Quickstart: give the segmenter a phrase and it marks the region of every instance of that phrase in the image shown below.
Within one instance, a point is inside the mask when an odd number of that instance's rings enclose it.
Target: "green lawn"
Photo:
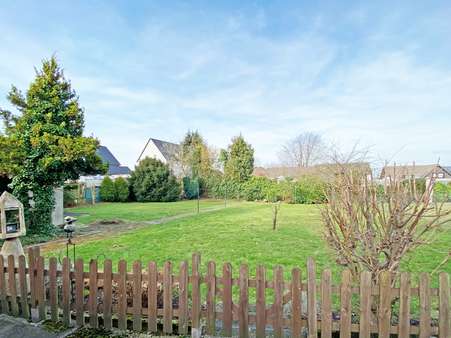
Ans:
[[[288,271],[295,266],[304,267],[307,257],[311,256],[315,258],[319,270],[327,267],[332,269],[336,278],[340,270],[334,262],[334,254],[327,248],[323,239],[318,206],[282,204],[278,229],[273,232],[271,223],[272,205],[263,203],[235,202],[217,210],[187,217],[156,225],[150,225],[102,238],[84,242],[77,245],[77,256],[87,259],[109,257],[116,263],[120,259],[126,259],[129,263],[138,259],[144,262],[155,260],[161,266],[165,260],[172,260],[176,266],[183,260],[190,260],[193,252],[201,252],[204,272],[206,261],[215,260],[219,270],[222,263],[231,262],[236,273],[240,263],[248,263],[253,275],[257,264],[264,264],[269,270],[278,263],[284,267],[288,277]],[[90,216],[84,216],[80,219],[85,222],[108,218],[117,218],[138,221],[194,211],[195,201],[184,201],[173,203],[121,204],[105,203],[94,206],[68,210],[79,212],[86,212]],[[440,232],[433,244],[422,247],[411,254],[402,266],[402,270],[416,272],[423,271],[430,272],[438,265],[450,248],[451,232],[449,226]],[[201,209],[221,206],[223,201],[201,201]],[[441,269],[451,273],[451,262]],[[56,254],[57,250],[46,254]],[[437,279],[434,275],[434,286]]]

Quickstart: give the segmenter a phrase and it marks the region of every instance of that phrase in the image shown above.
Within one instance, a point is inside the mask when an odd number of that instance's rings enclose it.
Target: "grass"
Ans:
[[[154,259],[160,266],[167,260],[174,262],[175,270],[182,260],[190,260],[192,252],[199,252],[202,256],[202,267],[204,272],[208,260],[215,260],[220,271],[222,263],[230,261],[236,273],[241,262],[249,264],[251,275],[255,275],[255,269],[258,264],[263,264],[270,270],[277,264],[284,266],[287,278],[292,267],[299,266],[304,268],[308,256],[314,257],[319,271],[325,268],[332,268],[334,279],[338,280],[340,269],[335,262],[334,255],[327,247],[322,236],[322,229],[318,206],[310,205],[295,205],[283,204],[281,207],[278,230],[272,231],[272,205],[263,203],[236,202],[212,212],[194,215],[160,224],[147,226],[102,238],[85,241],[77,245],[77,256],[82,257],[87,261],[93,258],[111,258],[114,264],[123,258],[129,262],[129,269],[133,260],[142,260],[144,263]],[[136,221],[153,219],[193,211],[196,201],[184,201],[173,203],[139,203],[117,204],[107,203],[86,207],[73,209],[69,211],[85,212],[90,215],[80,217],[83,222],[92,222],[96,220],[108,218],[118,218]],[[432,245],[423,246],[410,254],[402,265],[402,271],[421,272],[430,272],[441,262],[449,250],[451,241],[451,232],[449,226],[440,232]],[[201,208],[219,207],[223,201],[201,201]],[[451,273],[451,262],[441,268]],[[437,286],[436,275],[432,282]],[[56,254],[55,251],[45,253],[49,255]]]

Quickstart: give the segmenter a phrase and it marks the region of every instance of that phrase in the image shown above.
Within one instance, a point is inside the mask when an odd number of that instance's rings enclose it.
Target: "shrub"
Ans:
[[[319,179],[314,177],[303,177],[297,182],[293,183],[293,194],[292,201],[293,203],[308,204],[313,204],[322,203],[326,200],[325,193],[325,183]]]
[[[108,202],[111,202],[115,201],[116,196],[114,183],[110,177],[106,176],[103,180],[100,187],[100,196],[101,200]]]
[[[438,202],[446,202],[450,199],[451,195],[451,183],[445,184],[447,183],[440,182],[436,182],[434,186],[434,190],[433,197],[434,195],[434,200]]]
[[[167,165],[160,161],[152,158],[144,158],[135,168],[135,170],[132,174],[130,182],[137,200],[140,202],[167,202],[179,199],[181,188],[179,184]]]
[[[277,181],[264,177],[258,177],[254,176],[243,184],[243,196],[246,200],[251,201],[269,201],[273,202],[281,200],[282,196],[280,187]]]
[[[126,202],[129,198],[129,188],[128,183],[124,178],[120,177],[119,177],[115,179],[114,183],[115,197],[115,201],[120,202]]]

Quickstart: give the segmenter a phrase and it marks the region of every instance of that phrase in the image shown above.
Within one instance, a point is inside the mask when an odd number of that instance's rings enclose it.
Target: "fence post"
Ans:
[[[342,279],[341,283],[340,294],[341,309],[340,314],[340,337],[347,338],[351,338],[351,313],[352,309],[351,300],[352,295],[351,290],[351,272],[347,269],[343,271],[341,279]]]
[[[316,280],[315,263],[313,259],[309,256],[307,263],[307,293],[308,299],[307,297],[308,315],[308,338],[317,338],[317,315],[316,292]]]
[[[332,334],[332,298],[331,275],[331,271],[327,269],[323,271],[321,279],[321,338],[331,338]]]
[[[379,311],[378,318],[379,334],[379,338],[390,338],[391,316],[391,273],[388,271],[382,271],[379,275]]]
[[[135,261],[133,264],[133,289],[132,287],[133,295],[133,330],[138,332],[142,330],[142,266],[140,261]]]
[[[240,291],[239,302],[239,338],[248,338],[249,334],[248,329],[248,307],[249,302],[248,295],[248,266],[244,264],[240,266],[239,287]]]
[[[263,338],[267,335],[265,334],[266,326],[266,271],[264,266],[260,265],[257,267],[256,278],[256,294],[257,298],[256,301],[256,338]]]
[[[215,335],[216,331],[216,320],[215,318],[216,304],[215,300],[216,296],[216,266],[214,262],[210,261],[208,264],[207,281],[207,322],[207,334],[213,336]]]
[[[192,337],[197,338],[201,336],[200,319],[200,312],[201,308],[200,299],[200,274],[199,270],[200,262],[200,255],[195,252],[192,256],[192,331]]]
[[[371,318],[372,314],[371,310],[372,290],[372,279],[371,272],[367,271],[363,271],[360,276],[360,323],[359,334],[361,338],[370,338],[371,334]]]
[[[273,323],[274,337],[278,338],[282,337],[283,331],[283,293],[284,287],[283,274],[283,270],[281,266],[275,266],[273,274],[274,290],[273,319]]]
[[[148,332],[157,332],[157,281],[158,275],[157,266],[155,262],[149,262],[148,265],[148,305],[147,303],[148,309]]]
[[[450,288],[449,275],[443,271],[439,276],[439,337],[451,337],[450,318],[450,302],[449,304],[450,296]]]

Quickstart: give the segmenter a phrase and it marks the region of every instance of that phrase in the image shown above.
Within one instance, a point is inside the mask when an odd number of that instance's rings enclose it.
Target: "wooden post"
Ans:
[[[157,331],[157,279],[158,275],[157,266],[155,262],[149,262],[148,265],[148,331],[153,333]]]
[[[84,276],[83,278],[84,266],[83,259],[80,258],[76,260],[75,265],[75,305],[76,319],[76,323],[79,327],[83,326],[85,321],[84,318]]]
[[[188,331],[188,293],[189,289],[188,270],[188,264],[185,260],[180,264],[179,283],[179,321],[178,326],[179,324],[178,333],[180,335],[186,335]]]
[[[96,260],[92,259],[89,266],[89,297],[88,301],[89,315],[89,323],[92,328],[98,328],[97,300],[98,287],[97,278],[98,268]]]
[[[207,334],[213,336],[215,335],[216,331],[216,317],[215,319],[216,304],[215,300],[216,296],[216,266],[214,262],[211,261],[208,263],[207,282]]]
[[[223,266],[223,274],[222,278],[223,288],[223,300],[222,298],[223,304],[223,335],[228,337],[232,336],[232,330],[233,314],[232,309],[233,305],[232,300],[232,267],[230,263],[225,263]]]
[[[257,296],[256,303],[256,338],[262,338],[266,337],[266,276],[266,271],[264,265],[260,265],[257,267],[256,278],[256,298]]]
[[[391,275],[389,271],[382,271],[379,276],[379,289],[380,287],[379,296],[379,312],[378,316],[379,334],[379,338],[390,338],[391,316]]]
[[[45,296],[44,273],[44,258],[40,256],[36,258],[36,267],[37,271],[36,276],[36,295],[38,304],[39,320],[42,321],[46,319],[46,313]]]
[[[419,338],[430,338],[431,334],[431,297],[430,280],[430,276],[426,273],[420,273],[419,289],[420,311],[420,333]]]
[[[360,337],[365,338],[370,338],[371,334],[371,318],[372,314],[371,309],[372,304],[371,303],[372,298],[371,294],[372,286],[372,281],[371,272],[367,271],[363,271],[360,276],[360,327],[359,331]]]
[[[142,266],[140,261],[135,261],[133,264],[133,323],[133,330],[140,332],[142,329]]]
[[[58,298],[57,275],[57,261],[56,257],[52,257],[50,258],[49,259],[49,296],[51,311],[51,320],[55,323],[57,322],[59,318],[58,309]]]
[[[200,319],[201,304],[200,303],[200,275],[199,268],[201,259],[200,255],[196,253],[192,255],[192,337],[197,338],[201,336]]]
[[[316,292],[316,280],[315,263],[313,259],[309,256],[307,263],[307,289],[308,325],[308,338],[317,338],[317,315]]]
[[[341,304],[340,319],[340,337],[347,338],[351,338],[351,314],[352,316],[351,299],[352,295],[351,290],[351,272],[347,269],[342,272],[342,279],[340,291],[340,300]]]
[[[332,289],[331,282],[332,276],[331,271],[327,269],[323,271],[321,279],[321,338],[332,338]]]
[[[21,255],[20,257],[19,255],[19,272],[20,284],[21,306],[22,314],[23,318],[28,319],[30,317],[28,301],[28,290],[26,270],[26,263],[25,256]]]
[[[62,299],[63,319],[63,323],[69,327],[71,318],[70,314],[70,301],[71,293],[70,286],[71,282],[70,277],[71,265],[69,257],[63,257],[62,276]]]
[[[284,287],[283,274],[283,270],[281,266],[275,266],[273,274],[274,290],[273,319],[273,323],[274,337],[281,338],[283,334],[283,293]]]
[[[249,305],[248,292],[248,266],[244,264],[240,266],[239,287],[240,291],[239,304],[239,334],[240,338],[248,338],[249,334],[248,323],[248,309]]]
[[[35,254],[34,256],[35,251],[33,247],[29,247],[28,250],[28,262],[30,287],[31,307],[32,309],[36,307],[36,285],[35,281],[36,271],[35,266],[36,268],[36,259]]]
[[[17,299],[17,288],[15,272],[15,260],[13,255],[9,255],[8,258],[8,282],[10,298],[11,312],[13,316],[18,316],[19,312],[18,304]]]
[[[411,287],[410,278],[410,273],[402,272],[400,278],[400,302],[399,317],[398,334],[400,338],[410,338],[410,291]]]
[[[104,326],[106,330],[111,330],[112,328],[112,281],[113,277],[112,266],[112,260],[108,259],[104,261],[104,274],[103,285],[104,291],[103,308],[103,312]]]
[[[298,268],[293,268],[292,271],[291,291],[292,305],[291,323],[292,335],[293,337],[298,338],[301,336],[301,277],[301,270]]]
[[[451,322],[450,315],[451,317],[450,306],[450,288],[449,275],[443,271],[439,276],[439,337],[451,337]]]
[[[168,261],[164,263],[163,280],[163,332],[168,334],[172,334],[172,316],[173,312],[172,303],[172,267],[171,262]]]
[[[1,254],[0,257],[0,298],[1,312],[7,314],[8,314],[8,304],[6,296],[6,285],[5,272],[4,270],[5,266],[4,262],[4,258]]]
[[[118,326],[119,330],[125,331],[127,328],[127,304],[126,285],[127,263],[125,260],[120,260],[118,264],[118,270],[119,274],[117,284],[118,282],[118,291],[119,295],[118,308],[119,313],[118,316]]]

